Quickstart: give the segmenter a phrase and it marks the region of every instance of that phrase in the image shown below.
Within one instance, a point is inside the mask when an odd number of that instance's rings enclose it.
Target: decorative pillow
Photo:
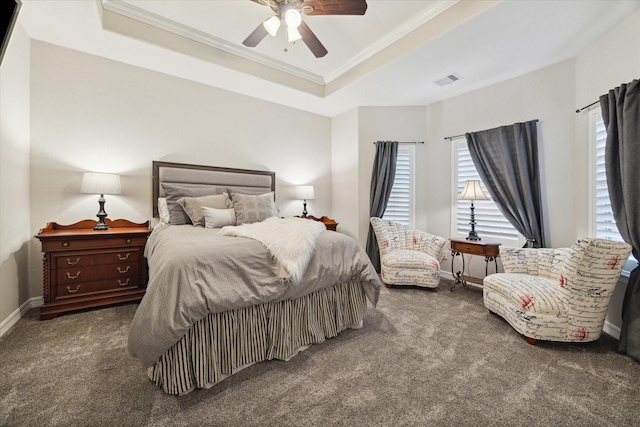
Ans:
[[[257,189],[253,190],[249,189],[241,189],[227,188],[224,194],[228,194],[231,200],[234,194],[251,195],[260,195],[265,196],[270,195],[273,202],[275,202],[275,192],[271,191],[271,192],[264,193],[264,189]]]
[[[158,211],[159,215],[160,223],[167,224],[170,222],[170,218],[168,208],[167,202],[166,198],[162,197],[163,198],[158,198]]]
[[[247,224],[261,221],[272,216],[277,216],[277,208],[274,202],[272,193],[268,193],[261,195],[246,195],[234,193],[232,197],[236,218],[237,225]]]
[[[202,207],[203,214],[205,222],[205,228],[220,228],[226,226],[232,226],[236,225],[236,217],[234,208],[228,209],[221,209],[206,207]]]
[[[219,195],[213,195],[198,197],[185,197],[178,199],[178,202],[182,207],[190,219],[192,224],[195,226],[205,226],[205,221],[204,214],[202,210],[203,207],[222,209],[227,209],[232,207],[232,204],[226,195],[221,194]]]
[[[165,193],[170,219],[169,223],[175,225],[190,224],[191,220],[180,204],[178,203],[178,199],[185,197],[198,197],[216,194],[216,186],[194,186],[177,184],[161,183],[162,187]]]

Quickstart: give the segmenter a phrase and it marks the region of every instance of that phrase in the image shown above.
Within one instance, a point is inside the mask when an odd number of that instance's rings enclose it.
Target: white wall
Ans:
[[[426,136],[425,121],[426,107],[361,107],[332,118],[332,149],[333,211],[340,231],[353,237],[365,248],[370,216],[370,188],[372,167],[375,154],[375,141],[424,141]],[[416,158],[417,204],[424,204],[424,173],[427,158],[423,144],[417,144],[416,149]],[[424,214],[416,215],[420,227],[426,224]],[[418,209],[421,214],[425,210]]]
[[[425,123],[426,107],[360,107],[359,112],[358,130],[359,148],[359,162],[362,166],[358,178],[359,200],[359,207],[358,211],[360,243],[365,246],[369,227],[371,176],[376,147],[373,142],[388,140],[406,142],[425,141],[426,133]],[[423,144],[416,144],[416,170],[422,171],[425,167],[425,148]],[[416,193],[422,197],[416,200],[417,205],[423,201],[422,196],[425,190],[424,181],[417,178],[422,178],[422,174],[418,173],[416,177]],[[425,225],[423,216],[420,216],[422,222],[418,224],[422,229]]]
[[[428,152],[437,159],[428,177],[434,185],[428,207],[435,211],[432,231],[443,236],[451,236],[451,218],[448,210],[442,210],[442,206],[452,206],[456,196],[451,180],[452,156],[452,144],[443,138],[473,131],[478,131],[530,120],[537,119],[539,160],[544,225],[548,247],[559,247],[569,245],[577,238],[573,221],[573,209],[572,194],[574,190],[572,171],[574,166],[572,152],[574,109],[574,61],[570,60],[523,76],[431,105],[428,110]]]
[[[34,40],[32,52],[31,100],[31,233],[35,233],[49,221],[67,224],[94,217],[98,209],[97,197],[79,193],[82,171],[112,172],[121,174],[123,196],[107,196],[106,209],[111,219],[124,218],[139,222],[151,219],[151,164],[156,160],[276,171],[276,198],[282,214],[288,216],[300,214],[303,203],[293,199],[295,185],[311,184],[315,186],[316,198],[309,203],[308,210],[315,215],[331,215],[331,122],[328,118],[94,56],[40,42]],[[31,296],[41,295],[41,281],[36,273],[40,268],[40,243],[33,238],[30,269],[34,272],[29,291]]]
[[[9,318],[17,318],[17,311],[30,295],[27,291],[29,282],[28,271],[28,243],[31,237],[31,230],[29,222],[30,201],[29,186],[29,151],[30,147],[29,116],[30,40],[20,24],[16,24],[0,67],[0,333]]]
[[[332,118],[331,156],[332,178],[332,206],[333,218],[339,223],[338,228],[340,232],[358,240],[359,230],[359,219],[357,213],[359,209],[358,186],[357,186],[360,167],[358,160],[358,109],[354,109]]]

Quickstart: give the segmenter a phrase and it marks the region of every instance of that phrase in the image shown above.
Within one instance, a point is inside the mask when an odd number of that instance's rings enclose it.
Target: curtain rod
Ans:
[[[599,100],[598,100],[586,106],[576,110],[576,111],[574,112],[579,113],[584,110],[587,109],[592,106],[599,103]]]
[[[400,144],[424,144],[424,141],[404,141],[406,142],[396,141]],[[376,143],[374,140],[373,144],[375,145]]]
[[[450,141],[457,138],[463,137],[467,134],[459,134],[461,135],[450,136],[444,137],[444,140],[448,140]],[[531,120],[537,123],[540,120],[536,119],[535,120]]]

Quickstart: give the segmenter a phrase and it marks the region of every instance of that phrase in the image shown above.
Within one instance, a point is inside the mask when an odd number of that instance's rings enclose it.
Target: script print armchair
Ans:
[[[556,249],[524,249],[502,248],[499,255],[505,272],[487,276],[483,282],[483,299],[485,307],[491,312],[503,318],[532,345],[538,340],[544,340],[564,342],[582,342],[595,341],[600,337],[610,300],[624,265],[631,251],[631,246],[625,243],[600,239],[588,238],[579,240],[570,248]]]
[[[438,258],[446,241],[443,237],[433,235],[395,222],[373,217],[370,220],[378,242],[381,266],[381,279],[389,289],[394,285],[410,285],[429,288],[434,291],[440,282],[440,265]]]

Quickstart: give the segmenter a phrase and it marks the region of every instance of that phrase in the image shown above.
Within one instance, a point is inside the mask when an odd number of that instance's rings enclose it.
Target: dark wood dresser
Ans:
[[[40,309],[40,320],[51,319],[64,312],[128,301],[139,301],[145,293],[147,281],[147,265],[143,253],[150,230],[148,221],[144,223],[134,223],[124,219],[112,220],[106,219],[109,230],[93,230],[98,221],[86,220],[70,225],[61,225],[54,222],[48,224],[35,236],[41,241],[44,254],[43,265],[43,290],[44,304]]]

